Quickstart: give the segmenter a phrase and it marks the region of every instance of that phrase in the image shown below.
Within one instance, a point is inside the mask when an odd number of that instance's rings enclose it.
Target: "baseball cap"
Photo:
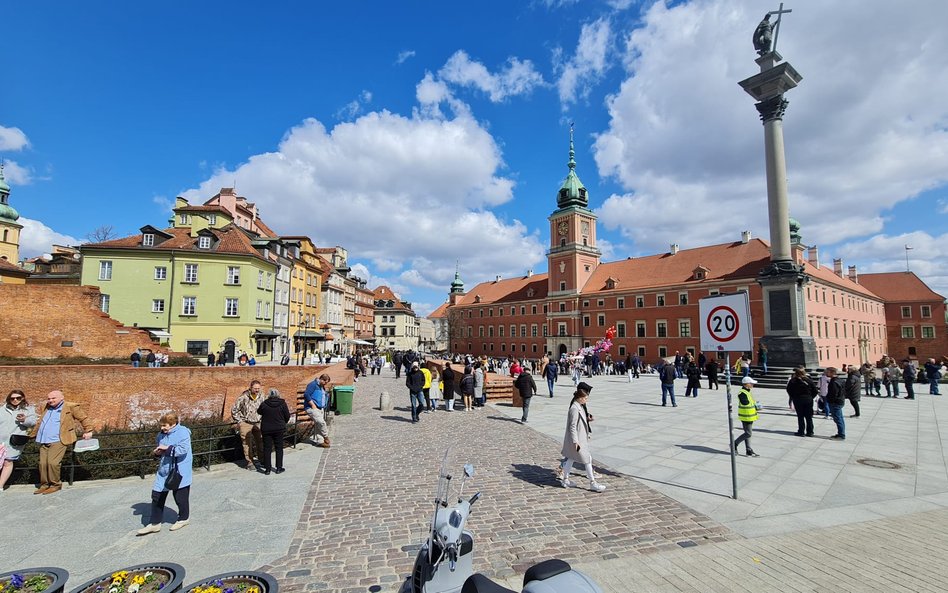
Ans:
[[[758,382],[750,376],[745,376],[747,377],[742,378],[742,384],[757,384]]]

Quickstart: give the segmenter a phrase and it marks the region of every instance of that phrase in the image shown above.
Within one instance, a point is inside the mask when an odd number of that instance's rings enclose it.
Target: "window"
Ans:
[[[646,337],[646,323],[643,321],[636,321],[636,337],[642,338]]]
[[[909,306],[902,306],[901,309],[901,314],[902,318],[911,318],[912,314],[911,313],[911,307]]]
[[[687,305],[688,303],[688,293],[684,292],[680,293],[679,294],[679,305]]]
[[[646,355],[646,348],[643,346],[638,346],[638,347],[637,351],[640,358],[644,358]]]
[[[664,294],[659,294],[657,295],[656,296],[656,306],[660,307],[665,306],[665,298]]]
[[[208,236],[203,236],[203,235],[199,237],[198,244],[198,249],[210,249],[211,245],[211,238]]]
[[[543,326],[543,331],[542,333],[543,337],[548,337],[549,333],[549,329],[547,325],[545,323]]]
[[[561,312],[565,312],[566,310],[566,303],[562,302],[560,302],[559,305],[559,311]]]
[[[167,268],[164,266],[156,266],[154,269],[154,280],[165,280],[167,277]]]
[[[716,296],[720,294],[720,291],[717,289],[710,289],[709,292],[709,296]]]
[[[263,303],[262,300],[257,300],[256,303],[256,318],[258,319],[262,318],[263,307]]]
[[[227,317],[237,317],[239,313],[238,308],[239,300],[236,298],[225,298],[225,310],[224,315]]]
[[[658,321],[656,324],[656,336],[660,338],[667,337],[667,322],[663,321]]]
[[[488,326],[488,337],[494,337],[494,326]]]
[[[566,324],[564,323],[559,323],[558,326],[558,335],[562,337],[566,337]]]
[[[559,289],[560,291],[564,291],[568,288],[566,288],[566,283],[565,281],[561,281],[559,285]]]
[[[536,315],[537,313],[537,307],[536,305],[532,305],[531,308],[531,313],[532,315]]]
[[[186,341],[186,351],[193,356],[206,356],[208,353],[209,345],[209,341]]]
[[[104,261],[100,261],[99,277],[97,278],[100,280],[111,280],[112,276],[112,261]]]
[[[597,324],[600,328],[605,326],[605,315],[600,313],[597,317]]]
[[[538,337],[538,325],[536,324],[531,324],[531,337]]]
[[[187,224],[188,220],[188,218],[186,214],[183,214],[179,215],[179,224],[183,225]]]
[[[583,318],[583,326],[586,327],[590,327],[590,316],[588,315],[584,315]]]
[[[110,309],[110,295],[106,294],[100,294],[100,308],[102,312],[108,314]]]
[[[584,308],[588,308],[590,303],[588,300],[584,300],[583,302],[582,300],[582,307]]]
[[[532,344],[532,351],[533,353],[537,353],[537,346],[536,344]]]
[[[901,329],[901,334],[902,338],[915,338],[914,326],[903,326]]]
[[[935,338],[935,330],[934,326],[921,326],[921,337],[924,339],[931,339]]]
[[[521,306],[520,309],[520,313],[521,315],[525,315],[526,313],[526,308],[525,306]]]
[[[216,225],[217,221],[217,215],[215,214],[210,214],[208,217],[208,221],[209,225]]]
[[[258,278],[257,287],[259,288],[263,288],[264,286],[264,273],[262,270],[258,270]]]
[[[499,325],[498,328],[498,336],[500,337],[504,337],[505,333],[505,326],[501,325]]]
[[[196,316],[196,297],[187,297],[183,297],[182,308],[182,316]]]
[[[921,317],[924,318],[929,318],[932,316],[931,313],[931,306],[929,305],[923,305],[919,308],[921,309]]]
[[[603,307],[604,305],[604,300],[602,299],[598,299],[597,302],[597,306],[599,307]]]
[[[645,304],[644,296],[636,296],[635,299],[636,305],[634,305],[638,308],[642,308],[646,305]]]
[[[624,309],[625,307],[625,299],[623,298],[618,298],[617,301],[617,308],[620,309]]]
[[[520,337],[527,337],[527,326],[523,323],[520,327]]]
[[[510,337],[517,337],[517,326],[515,325],[510,325]]]
[[[198,279],[198,264],[185,264],[184,269],[184,283],[197,283]]]
[[[544,304],[542,310],[543,310],[543,314],[547,314],[548,312],[548,305],[546,304]]]
[[[623,357],[626,356],[626,350],[625,346],[619,346],[619,348],[618,350],[619,356]]]
[[[626,327],[625,322],[618,322],[616,326],[616,336],[620,338],[626,338]]]
[[[668,357],[668,352],[667,347],[663,346],[659,346],[658,351],[659,349],[659,357],[664,358]]]
[[[152,313],[163,313],[165,310],[165,303],[164,299],[152,299]]]
[[[504,316],[504,311],[503,307],[499,307],[498,310],[498,316]]]
[[[493,308],[489,308],[488,311],[488,317],[493,317]]]
[[[154,241],[155,235],[151,233],[143,234],[143,240],[142,242],[143,246],[154,246]]]
[[[691,325],[690,324],[690,320],[679,320],[679,337],[691,337],[690,329]]]
[[[234,285],[240,285],[240,266],[228,266],[227,271],[227,284]]]
[[[510,315],[512,316],[516,315],[516,307],[512,306],[510,308]]]

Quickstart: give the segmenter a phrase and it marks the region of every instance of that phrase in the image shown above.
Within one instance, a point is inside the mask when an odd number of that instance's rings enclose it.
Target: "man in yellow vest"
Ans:
[[[743,428],[743,434],[738,437],[734,442],[735,451],[741,443],[745,443],[746,455],[750,457],[760,457],[753,450],[751,446],[751,440],[753,424],[758,418],[756,403],[751,393],[752,386],[758,382],[749,376],[742,377],[742,387],[738,394],[739,403],[738,408],[738,417],[742,424]]]
[[[430,390],[432,382],[432,375],[430,370],[426,366],[422,366],[420,370],[424,377],[423,393],[426,405],[425,413],[432,411],[432,406],[430,394]]]

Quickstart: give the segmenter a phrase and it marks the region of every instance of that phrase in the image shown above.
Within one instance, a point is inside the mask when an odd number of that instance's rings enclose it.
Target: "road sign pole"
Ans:
[[[731,388],[730,357],[728,352],[726,358],[725,376],[726,384],[727,411],[728,423],[728,432],[731,462],[732,484],[732,498],[736,500],[738,495],[737,484],[736,461],[737,450],[734,442],[733,433],[732,401]]]

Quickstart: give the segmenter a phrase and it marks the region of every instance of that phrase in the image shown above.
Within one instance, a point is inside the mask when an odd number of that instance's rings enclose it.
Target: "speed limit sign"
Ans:
[[[753,349],[752,340],[751,321],[749,309],[749,300],[746,292],[702,298],[699,302],[699,322],[701,350],[706,351],[748,351]]]

